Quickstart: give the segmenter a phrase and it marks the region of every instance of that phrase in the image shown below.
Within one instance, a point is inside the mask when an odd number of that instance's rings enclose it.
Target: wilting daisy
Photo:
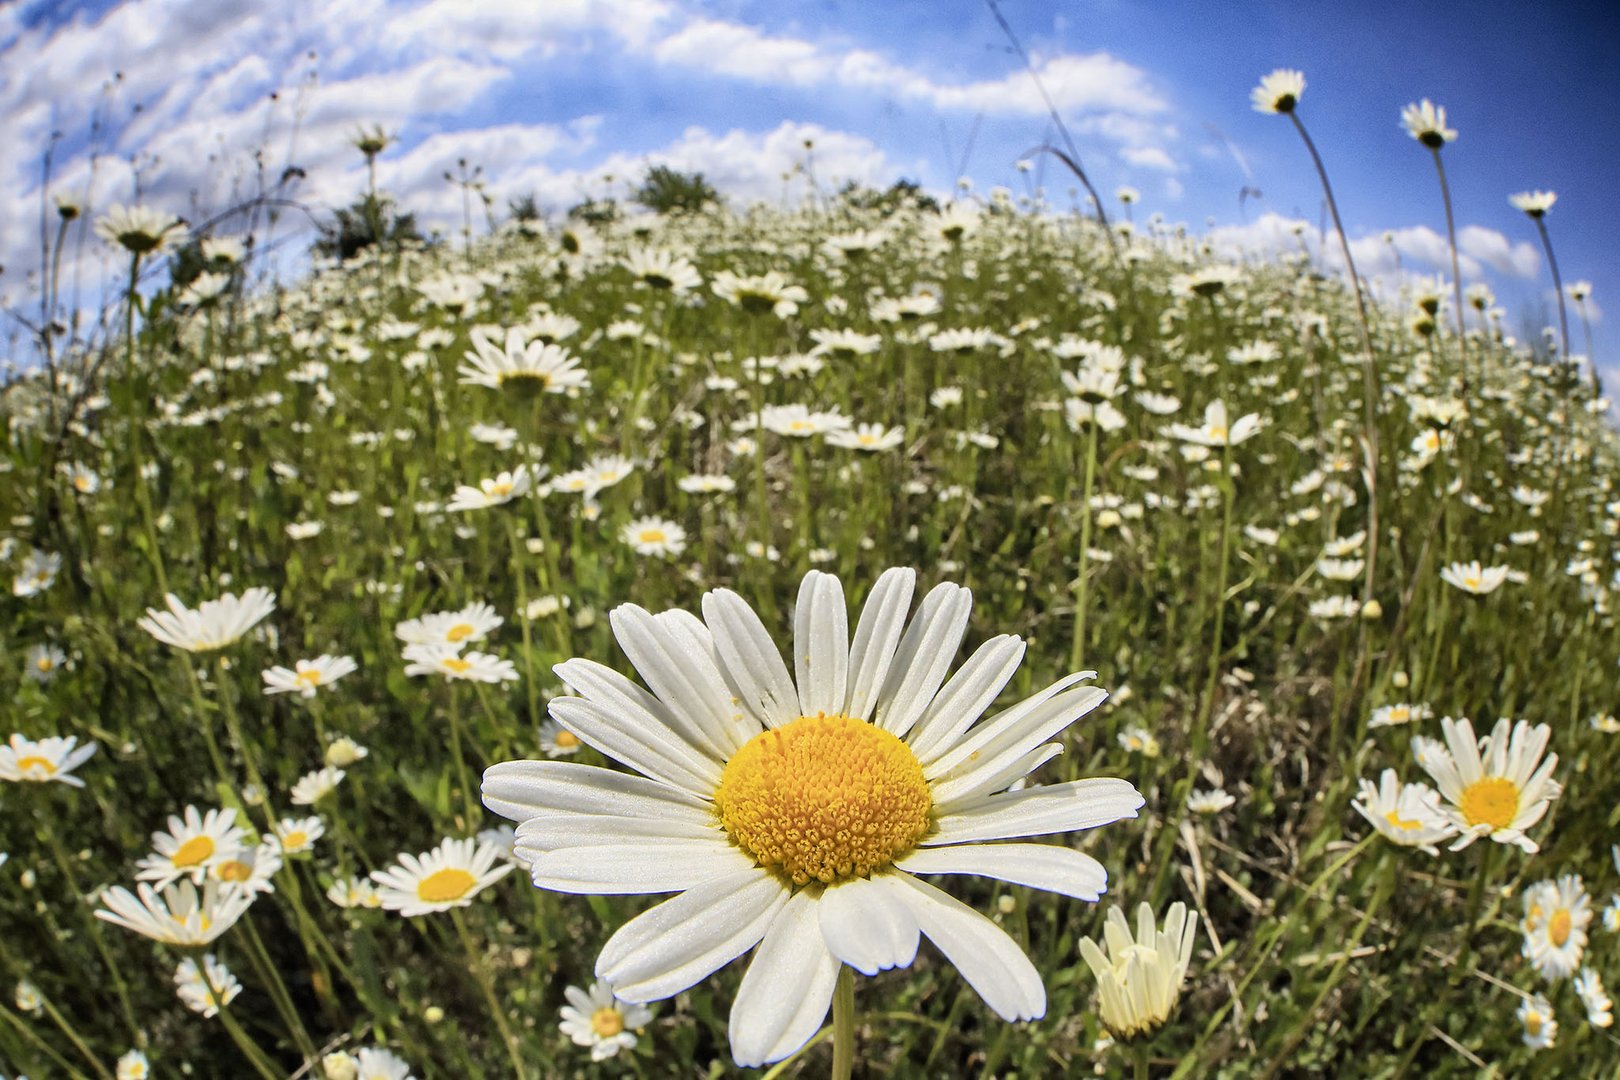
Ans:
[[[484,478],[477,487],[466,485],[458,486],[446,506],[447,510],[462,511],[485,509],[505,504],[528,493],[533,485],[527,465],[521,465],[513,470],[500,472],[494,479]]]
[[[442,644],[460,647],[466,644],[484,640],[488,634],[502,625],[504,620],[491,605],[481,602],[474,602],[457,611],[435,613],[397,623],[395,630],[396,637],[407,644]]]
[[[312,805],[336,789],[346,775],[345,769],[328,766],[304,775],[294,784],[290,791],[290,800],[293,805]]]
[[[1306,85],[1302,71],[1288,69],[1277,69],[1262,78],[1258,86],[1251,91],[1251,103],[1256,111],[1271,114],[1286,114],[1294,111]]]
[[[1557,1024],[1554,1018],[1551,1004],[1542,994],[1523,1000],[1516,1014],[1523,1027],[1522,1039],[1525,1045],[1535,1050],[1550,1048],[1556,1042]]]
[[[198,946],[210,943],[234,925],[255,899],[255,893],[209,880],[200,893],[188,878],[165,887],[161,894],[148,883],[139,883],[135,895],[121,885],[104,891],[100,897],[105,907],[95,912],[96,917],[162,943],[183,946]]]
[[[969,590],[947,582],[932,590],[907,626],[915,573],[893,568],[875,583],[851,640],[842,586],[834,576],[813,570],[803,580],[795,613],[792,674],[755,611],[728,589],[705,595],[702,620],[682,610],[651,614],[628,603],[611,614],[615,636],[652,693],[603,665],[577,658],[557,666],[557,675],[582,696],[552,699],[551,715],[595,749],[636,769],[642,776],[565,762],[498,763],[485,773],[484,800],[490,809],[517,822],[517,854],[530,862],[535,885],[566,892],[603,894],[680,893],[624,925],[605,945],[596,970],[622,1000],[641,1004],[673,995],[758,945],[731,1012],[733,1057],[745,1067],[783,1059],[820,1028],[842,963],[867,974],[912,963],[921,933],[927,935],[998,1014],[1011,1021],[1043,1016],[1046,996],[1038,972],[1013,940],[991,921],[913,875],[972,873],[1095,900],[1106,886],[1107,873],[1093,857],[1064,846],[992,841],[1088,829],[1134,815],[1144,800],[1127,781],[1099,778],[1007,791],[1063,747],[1052,739],[1107,697],[1076,673],[973,726],[1013,676],[1025,649],[1019,638],[1002,634],[984,643],[947,684],[946,676],[968,625]]]
[[[169,815],[168,830],[152,833],[152,843],[155,851],[138,862],[137,880],[153,882],[160,887],[187,876],[196,884],[201,884],[214,863],[238,855],[244,847],[245,830],[236,824],[237,811],[233,808],[211,809],[203,816],[195,806],[187,806],[182,815]]]
[[[1174,438],[1197,445],[1212,447],[1240,444],[1260,431],[1261,423],[1258,414],[1247,414],[1229,425],[1225,403],[1217,399],[1206,406],[1203,426],[1196,428],[1180,424],[1169,425],[1168,432]]]
[[[666,519],[655,517],[643,517],[626,523],[620,531],[620,539],[638,554],[652,556],[678,556],[685,550],[687,534],[681,526]]]
[[[1401,784],[1394,769],[1384,769],[1376,786],[1364,778],[1359,781],[1360,793],[1352,806],[1382,835],[1397,845],[1417,847],[1431,855],[1438,855],[1436,844],[1455,835],[1458,827],[1440,810],[1438,793],[1420,783]]]
[[[267,695],[296,693],[307,699],[315,697],[319,688],[329,685],[358,668],[356,662],[349,656],[336,657],[324,654],[312,660],[298,660],[294,669],[276,666],[261,673]]]
[[[238,980],[213,954],[204,954],[202,967],[191,957],[183,958],[175,971],[174,980],[178,994],[187,1007],[207,1018],[212,1018],[240,994],[242,987]]]
[[[203,602],[195,611],[189,610],[173,593],[165,596],[169,609],[166,613],[150,608],[137,624],[156,639],[177,648],[193,652],[213,651],[233,644],[275,609],[274,595],[268,588],[254,587],[245,591],[241,597],[228,593],[218,599]]]
[[[615,998],[606,982],[596,981],[585,991],[570,985],[564,991],[568,1004],[561,1008],[559,1029],[577,1045],[591,1047],[591,1060],[600,1062],[615,1056],[619,1051],[632,1049],[637,1043],[636,1032],[652,1020],[652,1011],[643,1005],[624,1003]]]
[[[484,653],[474,651],[461,654],[459,645],[410,645],[403,650],[403,658],[408,662],[404,672],[408,676],[438,674],[450,679],[486,683],[496,683],[520,680],[520,676],[512,662]]]
[[[1579,969],[1588,939],[1586,929],[1593,916],[1589,897],[1579,875],[1562,875],[1556,880],[1543,880],[1526,888],[1523,897],[1525,914],[1521,924],[1524,939],[1522,955],[1533,964],[1544,979],[1554,981],[1568,977]]]
[[[589,387],[589,373],[582,368],[578,359],[558,345],[528,340],[521,329],[514,328],[507,331],[503,349],[480,329],[474,329],[470,335],[474,350],[465,353],[466,364],[458,368],[461,383],[497,389],[515,390],[520,393],[564,393]]]
[[[1612,1003],[1603,986],[1599,972],[1589,968],[1583,968],[1575,978],[1573,985],[1587,1013],[1588,1023],[1595,1027],[1608,1028],[1613,1024]]]
[[[1466,592],[1477,595],[1485,595],[1495,591],[1508,579],[1509,567],[1505,566],[1482,567],[1480,562],[1475,561],[1468,563],[1453,563],[1441,569],[1440,576],[1443,581]]]
[[[1559,758],[1554,753],[1541,760],[1550,737],[1550,726],[1500,720],[1490,734],[1476,741],[1470,720],[1441,719],[1447,749],[1427,745],[1417,760],[1435,781],[1449,805],[1442,809],[1462,833],[1451,849],[1459,850],[1484,835],[1500,843],[1513,843],[1532,855],[1540,848],[1524,834],[1543,817],[1562,787],[1550,778]],[[1414,753],[1418,755],[1418,742],[1414,740]]]
[[[7,745],[0,746],[0,780],[19,782],[58,782],[82,788],[85,782],[73,775],[73,771],[96,753],[97,744],[92,742],[76,749],[77,737],[52,736],[36,741],[14,732]]]
[[[1126,1039],[1151,1032],[1164,1023],[1176,1004],[1192,954],[1198,917],[1178,901],[1169,907],[1162,930],[1157,927],[1151,905],[1144,902],[1137,909],[1137,930],[1133,938],[1127,919],[1119,908],[1110,906],[1104,929],[1106,950],[1089,937],[1080,940],[1080,953],[1098,981],[1100,1010],[1105,1027],[1117,1038]]]
[[[373,871],[370,878],[377,883],[381,907],[409,917],[469,906],[473,897],[515,868],[511,863],[496,864],[500,857],[500,849],[468,839],[446,839],[433,850],[416,855],[403,853],[398,856],[398,865],[383,871]]]

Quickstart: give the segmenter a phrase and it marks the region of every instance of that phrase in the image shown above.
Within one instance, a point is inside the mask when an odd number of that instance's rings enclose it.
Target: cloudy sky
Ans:
[[[380,161],[379,182],[428,223],[458,229],[462,202],[442,176],[462,159],[482,166],[498,202],[529,191],[555,211],[625,184],[655,162],[703,172],[734,200],[798,201],[812,176],[827,191],[848,180],[884,184],[903,175],[941,192],[966,175],[980,192],[1001,183],[1021,194],[1039,178],[1054,201],[1067,203],[1069,180],[1056,168],[1023,177],[1014,163],[1052,135],[1040,96],[982,0],[287,0],[127,0],[121,3],[8,0],[0,15],[0,299],[23,304],[38,259],[42,157],[53,146],[51,192],[66,191],[100,207],[136,198],[202,221],[293,164],[307,174],[293,194],[319,214],[349,201],[365,184],[361,159],[349,143],[358,125],[382,125],[400,138]],[[1445,269],[1443,212],[1429,154],[1398,127],[1401,106],[1426,96],[1445,106],[1460,139],[1446,149],[1468,281],[1484,276],[1511,312],[1550,312],[1550,283],[1533,226],[1505,201],[1510,192],[1543,187],[1560,195],[1549,222],[1565,279],[1593,282],[1595,317],[1620,283],[1620,206],[1612,187],[1619,172],[1620,6],[1572,1],[1532,9],[1512,1],[1301,4],[1294,0],[1003,0],[1002,10],[1023,41],[1101,191],[1131,184],[1144,194],[1136,214],[1158,212],[1236,245],[1292,245],[1291,222],[1321,223],[1320,188],[1289,124],[1251,111],[1247,95],[1261,74],[1281,65],[1303,69],[1309,84],[1300,109],[1330,167],[1363,272],[1385,276]],[[1611,329],[1598,325],[1596,353],[1608,367],[1620,364]]]

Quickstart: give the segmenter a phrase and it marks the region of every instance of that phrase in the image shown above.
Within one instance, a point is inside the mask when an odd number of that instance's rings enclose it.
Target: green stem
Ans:
[[[521,1080],[527,1077],[518,1041],[510,1026],[503,1007],[496,993],[483,956],[476,946],[468,930],[462,911],[458,908],[451,910],[452,919],[458,936],[467,954],[470,966],[485,996],[504,1042],[513,1068],[513,1075]]]
[[[830,1074],[831,1080],[848,1080],[853,1070],[855,1025],[854,1020],[854,993],[853,970],[845,964],[839,968],[833,996],[833,1059]]]
[[[1089,552],[1093,517],[1091,504],[1095,475],[1098,433],[1098,424],[1094,416],[1088,423],[1087,447],[1081,506],[1081,535],[1077,561],[1078,571],[1075,586],[1075,610],[1070,671],[1082,671],[1086,639],[1088,596]]]
[[[478,807],[469,778],[462,745],[463,740],[461,715],[458,688],[451,684],[449,688],[452,749],[453,758],[466,807],[466,817],[464,828],[469,832],[480,818]]]

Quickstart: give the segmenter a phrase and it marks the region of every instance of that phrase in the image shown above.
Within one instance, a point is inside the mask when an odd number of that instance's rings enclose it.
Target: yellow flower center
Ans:
[[[57,767],[55,763],[49,759],[38,755],[20,757],[17,761],[17,767],[20,773],[27,775],[34,772],[46,778],[56,775]]]
[[[40,657],[36,662],[36,666],[37,670],[43,673],[48,673],[54,668],[55,664],[53,659],[50,656],[46,655]]]
[[[316,687],[320,685],[322,680],[322,674],[319,669],[311,668],[297,672],[296,681],[302,684],[312,687]]]
[[[220,880],[228,882],[240,882],[247,881],[252,875],[253,867],[247,863],[239,860],[231,860],[217,865],[214,869],[215,876]]]
[[[1488,825],[1495,829],[1510,828],[1518,814],[1520,791],[1516,783],[1506,777],[1485,777],[1470,784],[1462,793],[1459,806],[1464,818],[1470,826]]]
[[[475,633],[475,627],[468,623],[459,623],[450,628],[445,635],[447,641],[451,643],[460,643],[467,639]]]
[[[638,541],[647,544],[661,543],[665,542],[667,538],[666,534],[663,530],[654,528],[642,529],[638,534]]]
[[[442,662],[444,667],[450,671],[459,674],[464,674],[471,669],[472,665],[470,661],[457,657],[447,657]]]
[[[1562,947],[1567,943],[1572,931],[1572,914],[1567,908],[1561,908],[1553,914],[1548,923],[1548,938],[1555,947]]]
[[[867,722],[841,715],[805,716],[783,727],[762,732],[737,751],[726,765],[714,799],[722,821],[733,841],[761,864],[801,885],[813,880],[828,884],[869,876],[915,846],[930,829],[931,794],[918,760],[900,739]]]
[[[618,1035],[624,1030],[624,1022],[622,1014],[615,1008],[611,1006],[606,1006],[595,1011],[591,1018],[591,1025],[594,1032],[601,1038],[610,1038]]]
[[[1481,575],[1469,574],[1464,576],[1463,580],[1464,586],[1468,589],[1472,590],[1480,588],[1482,584],[1482,579]]]
[[[417,887],[417,893],[420,900],[431,903],[440,903],[458,900],[464,897],[477,883],[475,876],[465,869],[451,867],[439,870],[421,880]]]
[[[566,747],[576,747],[580,745],[580,739],[570,731],[563,729],[558,731],[553,741],[555,745],[561,748]]]
[[[1405,819],[1400,816],[1398,811],[1393,810],[1385,815],[1385,820],[1393,827],[1405,831],[1412,831],[1421,828],[1421,822],[1414,819]]]
[[[511,482],[497,482],[489,485],[486,493],[493,497],[497,496],[501,497],[508,496],[512,493],[514,486]]]
[[[1399,724],[1403,724],[1411,720],[1411,710],[1405,706],[1397,706],[1392,709],[1389,715],[1389,719],[1392,723]]]
[[[858,443],[864,446],[868,446],[875,445],[878,441],[877,437],[869,433],[862,433],[857,436]]]
[[[303,830],[292,830],[283,835],[281,839],[283,848],[287,850],[295,850],[300,849],[308,845],[309,841],[308,833]]]
[[[1208,436],[1213,441],[1223,441],[1227,439],[1228,435],[1228,427],[1221,425],[1212,425],[1209,429]]]
[[[1536,1037],[1540,1035],[1543,1023],[1543,1019],[1541,1015],[1538,1011],[1531,1011],[1526,1015],[1525,1022],[1526,1033],[1532,1037]]]
[[[197,835],[183,842],[171,856],[172,865],[177,868],[185,868],[199,866],[215,853],[216,845],[212,837],[205,835]]]

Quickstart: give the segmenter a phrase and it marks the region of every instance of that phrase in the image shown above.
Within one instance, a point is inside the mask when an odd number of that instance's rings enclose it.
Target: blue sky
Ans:
[[[361,187],[360,161],[346,142],[358,124],[380,123],[401,136],[382,161],[381,181],[426,221],[455,228],[460,204],[441,176],[460,156],[483,165],[498,198],[532,190],[557,211],[656,160],[705,172],[735,200],[800,198],[803,179],[783,180],[813,138],[818,178],[884,183],[903,175],[947,191],[961,166],[980,191],[1000,182],[1024,191],[1012,163],[1050,133],[1039,97],[981,1],[937,0],[782,2],[675,0],[302,0],[224,5],[213,0],[133,0],[79,4],[0,2],[0,135],[12,151],[0,166],[0,296],[22,302],[39,213],[38,158],[52,129],[62,131],[54,190],[70,190],[100,207],[132,197],[131,160],[140,162],[144,198],[194,218],[226,204],[252,178],[251,153],[261,148],[274,169],[291,160],[310,173],[299,194],[316,206],[342,205]],[[1394,230],[1404,271],[1442,271],[1444,220],[1429,155],[1398,126],[1400,107],[1426,95],[1445,107],[1460,139],[1445,150],[1470,277],[1483,274],[1512,313],[1547,301],[1550,285],[1532,226],[1505,198],[1529,187],[1559,192],[1549,221],[1565,277],[1594,283],[1596,315],[1619,282],[1620,206],[1609,187],[1620,168],[1620,128],[1610,117],[1620,94],[1620,8],[1602,4],[1443,3],[1089,0],[1069,3],[1004,2],[1002,8],[1042,72],[1101,191],[1128,183],[1144,193],[1138,216],[1156,211],[1201,231],[1212,217],[1223,244],[1263,248],[1288,242],[1286,220],[1318,221],[1321,196],[1291,125],[1249,109],[1248,90],[1273,67],[1300,67],[1309,81],[1300,110],[1326,157],[1364,272],[1393,278],[1395,253],[1379,237]],[[88,132],[98,102],[110,122],[92,160]],[[1069,180],[1048,167],[1047,193],[1062,203]],[[1596,350],[1602,362],[1619,361],[1600,325]],[[1244,185],[1263,192],[1239,208]]]

